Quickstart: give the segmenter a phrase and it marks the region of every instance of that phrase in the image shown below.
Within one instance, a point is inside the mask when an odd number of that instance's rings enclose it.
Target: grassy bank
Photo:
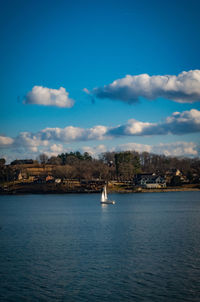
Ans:
[[[19,182],[5,183],[1,185],[0,194],[53,194],[76,193],[101,193],[103,186],[101,185],[87,184],[83,184],[78,181],[57,184],[53,183],[45,183],[41,184],[35,183],[23,183]],[[158,192],[181,191],[200,191],[200,184],[193,184],[177,187],[172,187],[153,189],[147,189],[139,187],[136,187],[131,184],[120,182],[109,182],[108,185],[108,193],[129,193]]]
[[[108,191],[114,193],[118,192],[119,193],[133,193],[156,192],[161,192],[180,191],[200,191],[200,184],[190,184],[177,187],[170,187],[153,189],[147,189],[139,187],[134,187],[133,185],[129,185],[124,183],[116,183],[118,182],[109,184],[108,189]]]

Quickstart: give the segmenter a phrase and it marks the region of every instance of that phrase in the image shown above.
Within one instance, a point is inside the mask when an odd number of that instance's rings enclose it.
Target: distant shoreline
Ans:
[[[101,193],[102,189],[101,187],[95,188],[88,187],[84,186],[74,187],[68,187],[60,185],[44,184],[34,184],[20,185],[16,185],[4,186],[0,191],[0,195],[9,195],[32,194],[79,194],[83,193],[86,194],[97,193]],[[200,184],[193,185],[188,186],[174,187],[147,189],[139,187],[139,188],[128,186],[124,184],[119,185],[108,185],[108,193],[152,193],[177,192],[181,192],[200,191]]]
[[[138,191],[136,190],[128,191],[124,190],[120,191],[110,191],[110,193],[153,193],[176,192],[182,192],[186,191],[184,192],[196,191],[200,191],[200,188],[182,188],[176,187],[178,188],[166,188],[150,189],[142,189]]]

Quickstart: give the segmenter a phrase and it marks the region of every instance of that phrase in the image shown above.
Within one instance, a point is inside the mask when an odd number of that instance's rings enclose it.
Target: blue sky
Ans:
[[[200,37],[199,1],[133,1],[60,1],[31,1],[10,0],[1,2],[0,17],[1,26],[0,71],[1,84],[0,95],[1,104],[0,123],[0,155],[6,157],[8,161],[17,158],[36,157],[40,152],[45,152],[50,156],[57,153],[79,149],[83,151],[87,150],[95,154],[101,151],[118,150],[125,148],[144,150],[172,155],[199,156],[199,138],[200,124],[199,120],[200,100],[198,92],[195,101],[188,98],[183,102],[178,102],[161,94],[153,100],[145,98],[142,93],[139,97],[139,101],[128,104],[118,97],[114,98],[111,93],[108,97],[101,98],[95,92],[94,87],[101,88],[110,84],[114,81],[123,78],[127,75],[135,76],[146,74],[150,77],[170,75],[176,77],[183,72],[199,70]],[[157,124],[159,128],[175,112],[189,112],[189,120],[177,135],[174,130],[161,134],[154,131],[149,134],[143,131],[139,133],[127,132],[108,137],[108,131],[121,125],[127,125],[128,120],[133,119],[144,123]],[[32,90],[34,86],[57,90],[61,87],[65,88],[69,98],[74,100],[74,106],[62,107],[37,101],[38,96],[26,97]],[[106,127],[106,134],[99,136],[86,135],[85,130],[92,129],[98,125]],[[47,128],[58,129],[66,128],[62,134],[53,134],[44,136],[42,131]],[[83,132],[82,136],[78,135],[74,137],[65,133],[71,131],[70,125]],[[84,87],[90,91],[89,95],[83,91]],[[68,135],[66,139],[61,138],[64,134]],[[124,93],[119,90],[120,96]],[[183,92],[188,95],[188,90]],[[177,122],[172,125],[177,127]],[[192,81],[196,81],[192,75]],[[146,90],[146,86],[140,88]]]

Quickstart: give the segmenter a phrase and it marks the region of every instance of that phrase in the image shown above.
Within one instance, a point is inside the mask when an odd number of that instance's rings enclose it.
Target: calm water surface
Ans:
[[[69,302],[90,301],[94,302],[121,301],[151,301],[156,302],[167,301],[200,301],[200,192],[171,192],[167,193],[112,194],[112,198],[116,199],[116,205],[101,206],[99,202],[100,198],[99,194],[49,195],[0,196],[0,301],[65,301]]]

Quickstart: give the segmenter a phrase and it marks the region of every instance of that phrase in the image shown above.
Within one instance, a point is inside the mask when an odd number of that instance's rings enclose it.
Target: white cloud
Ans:
[[[149,154],[152,150],[152,146],[151,145],[135,143],[129,143],[125,144],[122,144],[116,147],[113,151],[130,151],[145,152],[149,152]]]
[[[81,140],[85,138],[86,134],[86,130],[82,128],[70,126],[67,127],[63,128],[57,128],[59,127],[53,128],[46,128],[37,133],[37,135],[42,138],[40,139],[53,140],[63,142],[68,142],[77,140]]]
[[[134,103],[138,101],[141,96],[147,99],[152,100],[162,97],[176,102],[185,103],[191,103],[195,102],[200,101],[200,70],[191,70],[187,72],[185,70],[177,76],[173,75],[163,75],[151,76],[147,74],[135,75],[136,76],[128,75],[124,78],[115,80],[113,83],[100,87],[95,88],[90,92],[85,88],[84,92],[93,94],[93,95],[99,98],[109,98],[115,100],[120,100],[129,103]]]
[[[167,156],[198,156],[198,145],[193,142],[174,142],[176,143],[171,143],[165,144],[161,143],[157,145],[152,147],[152,151],[150,152],[156,153],[163,154]]]
[[[26,95],[24,103],[27,104],[34,104],[48,106],[53,106],[65,108],[69,108],[73,106],[74,104],[74,100],[70,98],[69,97],[69,93],[64,89],[66,88],[61,87],[58,89],[53,89],[41,86],[34,86],[30,92]]]
[[[85,88],[82,90],[88,94],[90,94],[90,91],[86,88]]]
[[[116,148],[116,151],[123,151],[130,150],[128,151],[134,150],[138,152],[146,152],[158,154],[163,154],[167,156],[198,156],[198,146],[196,143],[192,142],[186,142],[178,141],[180,142],[166,143],[162,143],[155,145],[148,145],[144,144],[130,143],[121,145]]]
[[[93,147],[89,146],[85,146],[79,149],[82,152],[87,152],[94,157],[98,157],[99,154],[106,152],[134,151],[136,151],[140,153],[145,152],[157,154],[163,154],[167,156],[172,156],[195,157],[200,156],[200,149],[198,144],[192,142],[177,141],[179,142],[167,143],[162,143],[154,145],[142,144],[131,142],[126,144],[122,144],[115,147],[108,147],[102,144]],[[44,153],[50,157],[55,156],[63,152],[77,151],[77,148],[70,147],[65,149],[62,144],[54,145],[43,146],[42,148],[38,148],[36,152],[30,148],[26,149],[27,148],[17,148],[5,153],[5,149],[2,149],[2,152],[0,152],[0,157],[6,158],[7,162],[13,161],[17,158],[36,158],[39,154]]]
[[[148,131],[148,129],[152,127],[157,126],[157,124],[153,123],[144,122],[138,121],[134,119],[129,119],[126,124],[113,127],[109,129],[107,134],[113,136],[125,136],[144,135],[144,131]]]
[[[63,146],[61,144],[55,145],[57,144],[54,144],[50,146],[50,150],[54,153],[57,154],[62,152],[63,150]]]
[[[94,146],[96,147],[85,146],[81,148],[81,151],[84,152],[88,152],[91,156],[96,157],[100,154],[105,152],[107,151],[107,147],[105,145],[101,144],[102,145]]]
[[[38,147],[42,146],[46,146],[49,144],[48,140],[41,140],[38,136],[37,134],[33,134],[28,132],[21,132],[15,139],[13,144],[15,148],[21,149],[22,148],[28,149],[29,151],[36,152],[38,151]]]
[[[163,126],[167,129],[168,128],[169,129],[171,133],[175,134],[190,133],[195,132],[199,132],[200,130],[200,111],[199,111],[195,109],[191,109],[190,111],[185,111],[181,113],[179,112],[174,112],[171,117],[166,118],[166,122]]]
[[[193,109],[189,110],[191,111],[177,112],[173,113],[170,117],[167,117],[165,121],[160,123],[151,123],[138,121],[134,119],[130,119],[126,124],[111,128],[106,135],[117,136],[134,136],[157,135],[163,135],[172,134],[179,135],[191,133],[200,132],[200,111]]]
[[[126,124],[113,127],[109,127],[98,125],[91,128],[83,128],[71,126],[63,128],[45,128],[35,133],[27,132],[21,132],[17,137],[13,138],[4,136],[0,136],[0,147],[10,149],[14,152],[23,154],[27,152],[37,153],[40,152],[49,152],[49,154],[57,154],[62,152],[66,148],[65,144],[74,142],[89,141],[94,140],[98,141],[120,137],[132,136],[130,137],[140,136],[167,135],[169,134],[176,135],[181,135],[191,133],[200,132],[200,111],[193,109],[189,111],[179,112],[175,112],[170,116],[166,118],[163,122],[157,123],[153,123],[138,121],[134,119],[130,119]],[[170,156],[171,149],[173,146],[173,152],[178,155],[182,153],[192,155],[199,154],[192,143],[183,145],[183,143],[174,145],[170,144],[169,149],[167,145],[156,145],[156,150],[152,149],[149,145],[132,144],[132,143],[126,146],[134,149],[140,151],[140,147],[148,152],[155,152],[160,148],[160,152]],[[99,149],[87,149],[85,151],[95,154],[99,153]],[[104,149],[103,145],[101,145],[102,153]]]
[[[164,122],[158,123],[141,122],[134,119],[128,120],[126,124],[113,127],[109,127],[98,125],[91,128],[83,128],[71,126],[63,128],[45,128],[35,133],[27,132],[21,132],[15,139],[4,136],[0,136],[0,146],[5,145],[22,146],[32,148],[36,148],[40,146],[47,146],[51,140],[52,142],[67,143],[77,141],[102,140],[114,138],[120,136],[140,136],[161,135],[173,134],[177,135],[200,132],[200,110],[192,109],[189,111],[179,112],[175,112],[170,116],[166,118]]]
[[[101,140],[104,139],[107,134],[108,128],[104,126],[95,126],[95,127],[88,129],[88,139],[94,140],[93,139],[97,140]]]
[[[40,149],[38,153],[38,154],[45,153],[48,157],[57,156],[59,154],[64,153],[62,152],[67,152],[67,149],[64,149],[63,145],[61,144],[54,144],[50,145],[50,144],[47,146],[45,146],[41,148]]]
[[[104,138],[107,132],[108,128],[104,126],[97,126],[90,128],[86,129],[77,127],[69,126],[68,127],[62,128],[48,128],[44,129],[37,133],[37,136],[41,138],[41,139],[52,140],[63,142],[79,141],[90,140],[100,140]]]
[[[6,146],[12,145],[14,141],[12,138],[4,136],[0,136],[0,145],[1,147]]]
[[[188,142],[178,141],[180,142],[166,143],[162,143],[154,145],[153,145],[134,143],[133,142],[125,144],[117,145],[119,146],[109,148],[104,145],[101,145],[93,147],[85,147],[81,149],[85,152],[86,151],[91,154],[91,155],[96,157],[99,154],[105,152],[111,152],[132,151],[136,151],[140,153],[145,152],[159,154],[163,154],[167,156],[187,156],[192,157],[199,156],[198,152],[199,148],[199,147],[196,143],[192,142]]]

